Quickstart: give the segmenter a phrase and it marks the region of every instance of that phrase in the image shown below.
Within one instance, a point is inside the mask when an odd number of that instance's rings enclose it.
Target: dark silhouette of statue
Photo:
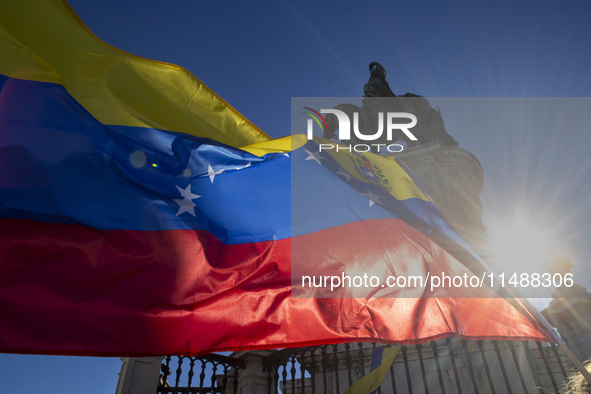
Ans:
[[[372,62],[369,64],[370,78],[367,84],[365,84],[363,88],[365,97],[397,97],[392,91],[386,79],[387,72],[384,67],[380,64],[376,62]]]

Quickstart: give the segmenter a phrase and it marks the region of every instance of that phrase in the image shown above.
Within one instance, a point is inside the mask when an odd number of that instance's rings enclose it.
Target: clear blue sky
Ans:
[[[588,98],[591,94],[591,23],[591,4],[590,0],[546,1],[426,1],[422,0],[320,1],[244,1],[160,0],[73,0],[69,3],[97,36],[114,46],[143,57],[174,63],[185,67],[269,135],[276,137],[290,134],[290,97],[319,97],[362,96],[362,86],[368,79],[367,63],[378,60],[388,71],[388,80],[395,93],[411,92],[429,97],[577,97],[576,108],[591,108]],[[524,127],[484,127],[472,130],[452,130],[453,122],[447,124],[449,133],[481,160],[485,173],[483,197],[487,221],[496,216],[508,219],[520,210],[543,225],[554,224],[576,266],[574,279],[583,284],[591,283],[591,272],[589,268],[591,208],[589,203],[591,164],[588,152],[591,141],[591,130],[582,113],[561,113],[546,120],[564,120],[551,130],[540,125]],[[114,393],[120,362],[117,358],[96,358],[0,355],[0,367],[3,391],[14,393],[52,392],[69,393]],[[579,119],[559,128],[574,116]]]

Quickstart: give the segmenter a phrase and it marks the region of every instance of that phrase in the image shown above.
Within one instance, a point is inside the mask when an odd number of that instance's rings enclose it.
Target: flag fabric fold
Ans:
[[[477,270],[478,262],[425,196],[394,160],[368,154],[310,157],[318,145],[300,136],[271,140],[182,68],[131,56],[102,43],[87,30],[63,2],[3,2],[0,34],[0,252],[0,352],[133,356],[168,354],[199,354],[214,351],[283,347],[365,340],[397,344],[422,342],[448,336],[484,339],[496,338],[551,340],[551,336],[518,304],[498,297],[472,298],[444,291],[369,289],[359,294],[343,288],[327,297],[327,290],[301,286],[297,280],[311,272],[372,272],[379,276],[455,272],[459,275]],[[386,174],[379,183],[354,163],[382,168]]]

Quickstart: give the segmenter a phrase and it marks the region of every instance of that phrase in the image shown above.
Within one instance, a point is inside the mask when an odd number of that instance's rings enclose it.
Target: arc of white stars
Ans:
[[[374,204],[375,203],[381,204],[380,197],[371,192],[371,190],[369,190],[365,193],[359,193],[369,199],[369,207],[372,207]]]
[[[323,165],[321,163],[321,160],[325,160],[327,159],[321,156],[320,157],[320,152],[311,152],[306,149],[305,150],[308,154],[309,156],[304,160],[315,160],[319,165]]]
[[[191,200],[196,199],[202,197],[191,192],[191,186],[190,184],[184,189],[180,188],[182,187],[176,186],[176,187],[183,198],[181,199],[174,199],[175,203],[179,204],[179,209],[175,216],[178,216],[186,211],[188,213],[195,217],[194,207],[197,205]]]

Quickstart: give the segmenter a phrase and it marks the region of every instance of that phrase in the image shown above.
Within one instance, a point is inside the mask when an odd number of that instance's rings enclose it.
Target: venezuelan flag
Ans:
[[[400,349],[397,347],[377,347],[372,350],[372,355],[370,368],[370,372],[352,385],[344,394],[374,394],[380,386],[394,361],[397,354]]]
[[[282,347],[364,340],[394,343],[415,343],[453,335],[469,338],[552,339],[524,309],[501,298],[467,298],[440,291],[375,288],[359,294],[343,289],[326,298],[326,290],[293,285],[291,280],[312,272],[333,274],[363,272],[392,275],[478,272],[478,262],[404,170],[394,160],[370,155],[318,155],[317,142],[296,136],[273,141],[181,67],[139,58],[110,47],[91,34],[63,1],[26,1],[0,3],[0,222],[0,352],[103,355],[199,354],[214,351]],[[379,168],[388,183],[387,187],[364,176],[358,162]]]

